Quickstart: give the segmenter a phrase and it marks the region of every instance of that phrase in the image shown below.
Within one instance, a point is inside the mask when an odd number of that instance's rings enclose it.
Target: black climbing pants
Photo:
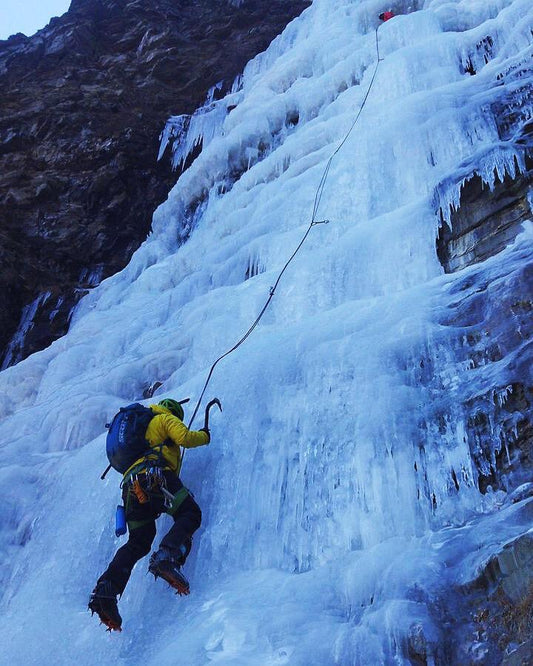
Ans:
[[[98,580],[111,580],[119,595],[123,593],[135,563],[149,553],[156,534],[156,519],[164,512],[172,516],[174,524],[159,544],[172,550],[179,550],[181,546],[185,546],[185,553],[182,557],[183,564],[191,548],[193,534],[201,525],[201,509],[177,476],[168,470],[163,472],[167,490],[173,495],[174,499],[170,507],[165,506],[165,497],[159,486],[149,486],[149,478],[144,474],[138,475],[140,485],[148,501],[141,503],[134,491],[133,486],[129,481],[123,488],[123,498],[129,535],[128,542],[118,550],[107,569]]]

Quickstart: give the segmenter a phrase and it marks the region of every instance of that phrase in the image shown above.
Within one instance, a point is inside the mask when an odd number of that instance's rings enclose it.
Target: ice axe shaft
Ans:
[[[215,405],[217,405],[220,411],[222,412],[222,407],[219,399],[217,398],[213,398],[207,405],[205,409],[204,428],[208,430],[209,424],[209,412],[211,408]]]

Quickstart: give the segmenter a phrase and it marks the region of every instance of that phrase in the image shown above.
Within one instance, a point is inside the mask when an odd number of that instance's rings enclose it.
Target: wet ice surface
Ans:
[[[523,154],[511,136],[504,141],[491,105],[513,99],[516,132],[531,114],[530,100],[516,88],[531,76],[531,1],[393,3],[399,16],[378,28],[381,64],[357,126],[333,161],[316,218],[332,220],[314,229],[288,270],[264,318],[245,345],[218,365],[207,394],[223,400],[224,414],[212,416],[212,445],[187,453],[183,477],[203,509],[204,521],[185,569],[194,594],[184,600],[146,576],[147,561],[140,562],[120,603],[125,632],[110,637],[85,610],[90,589],[121,541],[113,537],[113,514],[119,495],[117,474],[98,480],[105,466],[104,425],[121,405],[141,398],[144,388],[157,379],[165,382],[155,396],[198,397],[212,361],[234,344],[259,313],[278,274],[310,223],[315,193],[326,164],[353,122],[375,70],[379,2],[318,0],[261,55],[249,64],[240,83],[210,121],[203,117],[204,149],[154,215],[154,232],[122,272],[104,282],[79,303],[69,335],[0,375],[2,605],[6,661],[31,664],[52,653],[55,663],[194,664],[406,664],[405,638],[411,627],[420,623],[429,642],[439,642],[442,629],[432,612],[432,599],[473,577],[494,550],[528,528],[518,505],[510,506],[502,492],[479,494],[478,471],[464,436],[463,402],[490,389],[503,397],[525,350],[517,343],[504,362],[473,369],[459,351],[468,324],[452,321],[457,302],[489,284],[506,285],[531,259],[532,224],[500,255],[456,275],[444,275],[436,257],[437,206],[457,205],[460,182],[476,171],[486,180],[523,167]],[[464,71],[469,58],[477,75]],[[158,535],[169,526],[163,517]]]

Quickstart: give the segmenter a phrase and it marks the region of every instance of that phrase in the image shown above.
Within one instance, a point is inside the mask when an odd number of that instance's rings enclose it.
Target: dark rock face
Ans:
[[[462,587],[453,610],[453,622],[459,627],[457,640],[453,646],[451,663],[470,665],[479,664],[485,666],[522,666],[531,663],[533,652],[533,642],[531,635],[533,628],[533,536],[525,534],[502,546],[486,563],[473,581]],[[531,501],[521,509],[525,516],[533,516],[533,504]]]
[[[479,385],[486,387],[458,408],[464,425],[463,435],[470,449],[478,476],[477,483],[481,493],[504,490],[509,502],[518,502],[533,495],[533,385],[531,377],[533,358],[530,342],[533,335],[533,268],[529,253],[525,251],[520,269],[506,270],[505,262],[501,262],[499,272],[490,278],[475,270],[456,280],[453,292],[456,300],[443,323],[461,332],[456,354],[467,369],[483,379]],[[456,591],[455,606],[449,609],[454,640],[450,647],[450,663],[517,666],[532,663],[533,655],[533,539],[527,533],[502,547],[493,555],[473,582]],[[532,220],[533,155],[533,125],[524,125],[519,143],[524,146],[526,171],[513,178],[508,175],[491,190],[478,176],[471,177],[462,188],[459,208],[451,214],[451,228],[444,223],[437,242],[437,253],[445,272],[452,273],[479,263],[499,253],[516,238],[526,220]],[[502,112],[498,117],[499,124],[508,123],[502,130],[503,139],[513,128],[513,117]],[[533,515],[533,502],[523,509]],[[498,377],[500,385],[494,385],[494,377]]]
[[[533,359],[528,343],[533,335],[533,266],[525,259],[520,270],[499,277],[491,282],[474,274],[457,281],[455,289],[457,300],[445,324],[455,326],[467,332],[457,346],[460,359],[471,369],[487,375],[487,385],[491,388],[463,405],[467,440],[479,474],[478,484],[481,492],[501,489],[509,492],[530,478],[533,467],[533,388],[530,369]],[[533,161],[530,147],[533,142],[533,127],[528,125],[523,133],[524,155],[527,171],[512,178],[508,176],[497,182],[492,190],[476,175],[462,187],[459,208],[451,214],[451,228],[444,224],[437,242],[437,253],[446,272],[450,273],[478,263],[501,252],[522,231],[522,223],[532,219],[531,190],[533,186]],[[503,386],[490,385],[490,367],[503,363],[507,371],[498,375],[507,379]]]
[[[459,282],[454,293],[457,300],[443,324],[455,327],[461,332],[456,354],[462,365],[483,379],[484,390],[462,405],[465,433],[478,473],[478,487],[484,494],[488,489],[510,492],[529,479],[533,468],[533,388],[530,369],[533,359],[528,342],[533,335],[533,266],[526,263],[517,271],[500,274],[492,283],[481,280],[475,275]],[[502,384],[495,385],[492,371]],[[506,370],[496,371],[503,366]]]
[[[191,112],[202,103],[209,88],[221,80],[228,87],[250,58],[266,48],[272,39],[310,3],[306,0],[246,0],[243,4],[214,0],[73,0],[69,11],[30,38],[20,34],[0,43],[0,84],[2,88],[0,123],[0,258],[0,363],[5,367],[42,348],[66,332],[71,308],[89,287],[124,267],[149,231],[153,210],[163,201],[176,179],[167,160],[157,163],[158,137],[168,116]]]
[[[477,175],[464,184],[461,194],[460,207],[451,214],[451,228],[444,222],[437,244],[437,253],[446,272],[450,273],[483,260],[496,254],[515,238],[525,220],[531,218],[531,209],[528,199],[528,192],[533,185],[533,160],[527,157],[528,172],[513,178],[507,175],[502,183],[498,181],[492,191]]]

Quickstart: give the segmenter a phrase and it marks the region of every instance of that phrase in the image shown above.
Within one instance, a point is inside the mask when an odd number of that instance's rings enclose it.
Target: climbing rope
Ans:
[[[209,384],[214,371],[219,362],[239,348],[251,334],[260,321],[273,298],[276,290],[286,270],[301,248],[314,226],[321,224],[327,224],[329,220],[315,220],[333,159],[341,149],[348,139],[358,121],[374,83],[379,65],[382,60],[380,57],[378,35],[379,24],[375,32],[375,37],[377,60],[371,80],[359,110],[351,126],[339,145],[329,158],[321,178],[316,192],[310,224],[296,248],[281,270],[275,283],[270,289],[268,297],[263,307],[250,327],[234,346],[217,358],[211,367],[192,416],[189,422],[189,429],[196,416],[206,390]],[[181,457],[181,464],[183,464],[185,450]]]
[[[339,145],[332,154],[328,160],[318,187],[315,197],[312,218],[314,221],[320,203],[325,185],[333,159],[341,149],[348,139],[360,117],[374,83],[379,65],[382,61],[379,50],[378,31],[380,25],[377,26],[375,33],[375,38],[377,59],[373,74],[370,83],[366,92],[359,110],[353,122],[345,136]]]

